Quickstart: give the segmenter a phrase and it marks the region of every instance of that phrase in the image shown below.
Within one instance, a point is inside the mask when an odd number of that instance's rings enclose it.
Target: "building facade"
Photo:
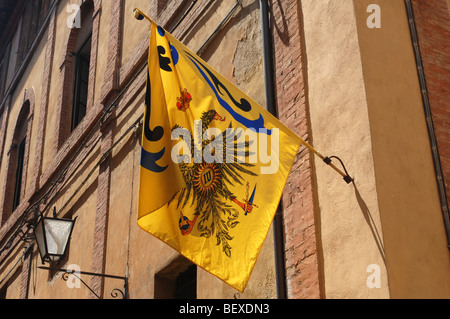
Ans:
[[[450,191],[450,0],[293,0],[269,1],[276,107],[279,120],[322,153],[340,158],[354,181],[350,184],[304,146],[300,149],[285,188],[277,221],[268,235],[245,293],[240,293],[185,259],[137,226],[137,201],[147,59],[150,28],[148,22],[135,20],[133,8],[142,10],[260,104],[266,106],[260,0],[110,0],[16,0],[0,1],[0,25],[0,265],[0,299],[113,298],[116,287],[123,291],[123,280],[82,274],[91,291],[59,270],[70,268],[92,273],[127,277],[129,298],[310,298],[450,298],[449,203]],[[76,220],[68,249],[63,259],[43,270],[33,230],[39,215],[52,216],[54,211],[60,217]],[[332,157],[334,165],[341,167],[338,158]]]

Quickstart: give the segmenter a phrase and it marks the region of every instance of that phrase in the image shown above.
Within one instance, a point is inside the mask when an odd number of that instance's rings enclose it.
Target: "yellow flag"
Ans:
[[[289,173],[295,157],[303,141],[268,112],[227,80],[162,28],[152,22],[150,39],[146,103],[142,147],[138,221],[140,227],[166,243],[196,264],[243,293],[277,209]]]

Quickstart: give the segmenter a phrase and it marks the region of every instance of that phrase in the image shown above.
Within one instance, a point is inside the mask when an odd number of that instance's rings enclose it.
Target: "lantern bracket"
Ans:
[[[101,274],[89,272],[70,270],[72,269],[55,269],[47,267],[39,266],[38,268],[40,269],[60,272],[64,273],[62,277],[63,281],[68,281],[71,275],[75,276],[81,283],[90,290],[92,294],[99,299],[103,299],[94,292],[92,288],[87,285],[85,281],[83,281],[80,275],[86,275],[98,277],[116,279],[124,281],[124,286],[123,290],[116,288],[112,290],[111,295],[112,298],[118,298],[120,294],[123,299],[128,299],[128,276],[125,277],[112,275]]]

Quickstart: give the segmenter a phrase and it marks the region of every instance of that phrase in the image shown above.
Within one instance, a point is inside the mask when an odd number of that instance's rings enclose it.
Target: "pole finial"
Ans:
[[[136,19],[139,20],[143,20],[144,18],[145,17],[141,14],[139,9],[135,8],[133,11]]]
[[[146,19],[151,22],[152,20],[145,14],[140,10],[136,8],[133,11],[134,14],[136,19],[138,20],[142,20]]]

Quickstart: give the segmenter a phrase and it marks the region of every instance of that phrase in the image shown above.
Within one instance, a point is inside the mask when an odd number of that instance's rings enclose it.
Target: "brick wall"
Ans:
[[[107,233],[108,227],[110,201],[111,161],[111,153],[100,163],[97,194],[97,204],[95,222],[93,260],[92,268],[95,273],[105,273],[106,261]],[[116,94],[118,81],[117,77],[120,64],[121,19],[123,15],[123,2],[119,0],[113,0],[111,8],[111,28],[109,34],[108,57],[108,67],[105,74],[105,81],[102,88],[102,94],[101,101],[105,108],[109,107]],[[113,130],[115,123],[115,115],[104,120],[101,130],[102,135],[101,142],[101,154],[105,154],[111,147],[113,143]],[[103,278],[98,277],[94,277],[91,282],[93,290],[99,295],[103,295],[105,282]],[[91,78],[93,82],[96,74],[91,74]],[[95,298],[92,294],[90,298]]]
[[[38,130],[37,130],[35,162],[32,179],[30,193],[33,194],[39,189],[39,181],[42,171],[42,164],[44,153],[44,145],[48,108],[50,92],[51,76],[53,66],[54,52],[56,29],[56,12],[53,12],[49,23],[48,32],[45,55],[45,62],[42,89],[42,93],[38,123]]]
[[[315,211],[312,164],[311,154],[303,145],[293,165],[290,176],[286,184],[282,200],[284,217],[286,277],[288,298],[321,298],[320,272]],[[279,119],[287,126],[306,141],[309,141],[309,131],[310,127],[308,114],[303,56],[304,52],[302,43],[303,39],[301,16],[299,1],[295,0],[288,0],[284,1],[272,1],[273,19],[272,25],[274,41],[277,103]]]
[[[450,198],[450,13],[449,2],[444,0],[413,0],[412,2],[423,63],[426,80],[429,93],[429,99],[434,125],[447,194],[447,199]]]

